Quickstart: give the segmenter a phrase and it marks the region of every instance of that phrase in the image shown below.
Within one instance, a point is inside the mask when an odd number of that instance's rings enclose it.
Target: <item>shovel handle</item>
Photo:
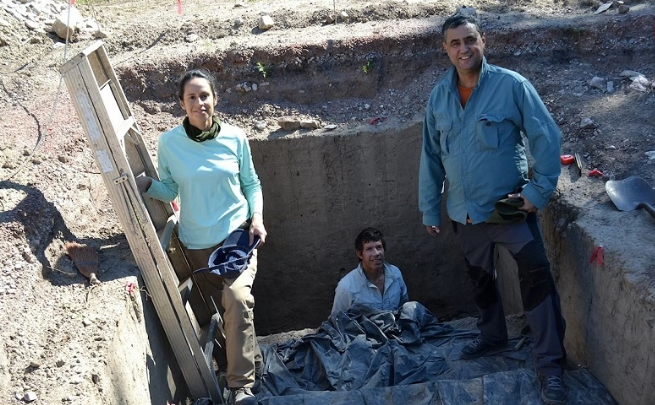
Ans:
[[[643,207],[649,214],[655,218],[655,208],[651,205],[647,203],[643,202],[639,204],[639,207]]]

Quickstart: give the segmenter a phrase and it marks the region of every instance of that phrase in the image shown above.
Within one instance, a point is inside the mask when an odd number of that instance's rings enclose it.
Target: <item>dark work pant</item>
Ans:
[[[541,375],[561,375],[565,362],[566,355],[563,343],[565,328],[565,322],[561,314],[560,300],[550,270],[550,264],[547,258],[536,214],[529,214],[525,222],[518,224],[486,224],[464,225],[453,221],[454,231],[463,250],[469,275],[475,284],[475,293],[474,300],[480,312],[478,324],[482,340],[492,343],[499,343],[508,340],[504,313],[498,289],[494,261],[494,251],[496,244],[505,247],[516,261],[518,268],[520,287],[524,312],[535,339],[533,350],[537,372]]]

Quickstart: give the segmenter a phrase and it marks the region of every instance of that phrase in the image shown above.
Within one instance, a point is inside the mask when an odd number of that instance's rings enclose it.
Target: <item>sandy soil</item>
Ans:
[[[106,312],[121,309],[116,303],[129,303],[133,294],[125,287],[139,275],[65,87],[59,80],[58,66],[91,43],[89,39],[65,45],[50,35],[31,33],[24,25],[13,25],[14,39],[0,47],[0,403],[21,403],[27,392],[34,392],[41,404],[107,403],[105,365],[116,326]],[[175,2],[144,0],[77,4],[83,14],[95,18],[110,34],[104,41],[117,70],[121,70],[125,88],[144,133],[153,143],[158,133],[178,123],[181,113],[170,96],[170,84],[150,90],[149,97],[136,101],[137,81],[158,73],[152,66],[169,58],[183,64],[185,53],[222,52],[235,56],[255,47],[267,47],[273,68],[289,55],[276,49],[338,38],[381,36],[411,32],[412,27],[452,14],[458,4],[451,1],[330,1],[274,0],[245,2],[192,0],[182,3],[182,14],[177,13]],[[655,150],[654,96],[652,87],[642,91],[632,89],[630,79],[620,75],[625,70],[636,70],[652,81],[655,77],[653,57],[637,54],[645,49],[654,55],[655,43],[651,27],[650,34],[607,38],[574,38],[586,47],[598,46],[598,63],[573,63],[566,68],[553,69],[575,56],[551,51],[543,59],[526,58],[517,69],[532,80],[564,132],[564,152],[579,152],[585,161],[585,176],[593,167],[603,171],[605,179],[638,174],[655,184],[655,165],[648,163],[646,152]],[[392,92],[384,86],[376,94],[338,98],[326,109],[319,98],[305,102],[281,101],[268,104],[238,94],[239,76],[224,84],[223,117],[245,128],[252,137],[281,136],[276,121],[281,115],[291,115],[341,127],[366,126],[372,116],[394,115],[400,122],[417,117],[436,78],[432,72]],[[466,4],[477,9],[495,33],[501,34],[507,26],[577,18],[586,19],[611,35],[620,35],[610,27],[622,19],[643,14],[652,28],[653,2],[629,2],[630,12],[624,18],[614,9],[595,16],[593,3],[562,0],[474,0]],[[72,239],[91,246],[98,252],[101,284],[93,287],[81,276],[62,246]],[[265,13],[273,17],[277,25],[266,34],[256,29],[259,16]],[[512,55],[531,54],[529,36],[518,39]],[[614,93],[588,83],[595,75],[614,82]],[[334,24],[324,24],[329,15],[338,16],[343,10],[349,15]],[[267,123],[265,131],[254,128],[258,120]],[[199,39],[187,43],[187,35],[196,33]],[[580,124],[587,118],[594,122],[584,129]],[[561,33],[566,38],[576,37],[575,31]],[[225,78],[240,72],[236,69],[224,73]],[[141,90],[151,87],[144,81]]]

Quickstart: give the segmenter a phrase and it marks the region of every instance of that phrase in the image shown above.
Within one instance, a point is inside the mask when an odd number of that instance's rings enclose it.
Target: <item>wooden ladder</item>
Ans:
[[[221,318],[202,301],[199,293],[194,293],[191,270],[176,235],[177,214],[171,205],[140,195],[134,178],[143,175],[159,178],[130,107],[110,62],[102,41],[98,41],[62,65],[60,70],[89,141],[114,207],[154,305],[193,399],[209,398],[215,403],[225,403],[213,366],[212,355],[214,340],[213,334]],[[203,340],[201,323],[210,325]]]

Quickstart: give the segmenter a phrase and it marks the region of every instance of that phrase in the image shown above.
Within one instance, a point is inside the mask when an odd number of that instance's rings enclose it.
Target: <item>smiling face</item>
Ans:
[[[363,244],[362,251],[357,251],[357,255],[361,261],[362,267],[364,271],[367,275],[375,275],[384,269],[384,249],[382,241],[371,241]]]
[[[445,39],[443,46],[447,53],[451,62],[456,68],[460,75],[464,74],[468,75],[478,73],[481,67],[486,39],[484,35],[479,33],[475,25],[471,23],[467,23],[445,30]]]
[[[186,113],[189,119],[189,123],[200,130],[208,130],[212,124],[212,119],[214,112],[214,108],[217,103],[215,96],[210,83],[207,79],[199,77],[194,77],[186,82],[180,102],[182,108]]]

